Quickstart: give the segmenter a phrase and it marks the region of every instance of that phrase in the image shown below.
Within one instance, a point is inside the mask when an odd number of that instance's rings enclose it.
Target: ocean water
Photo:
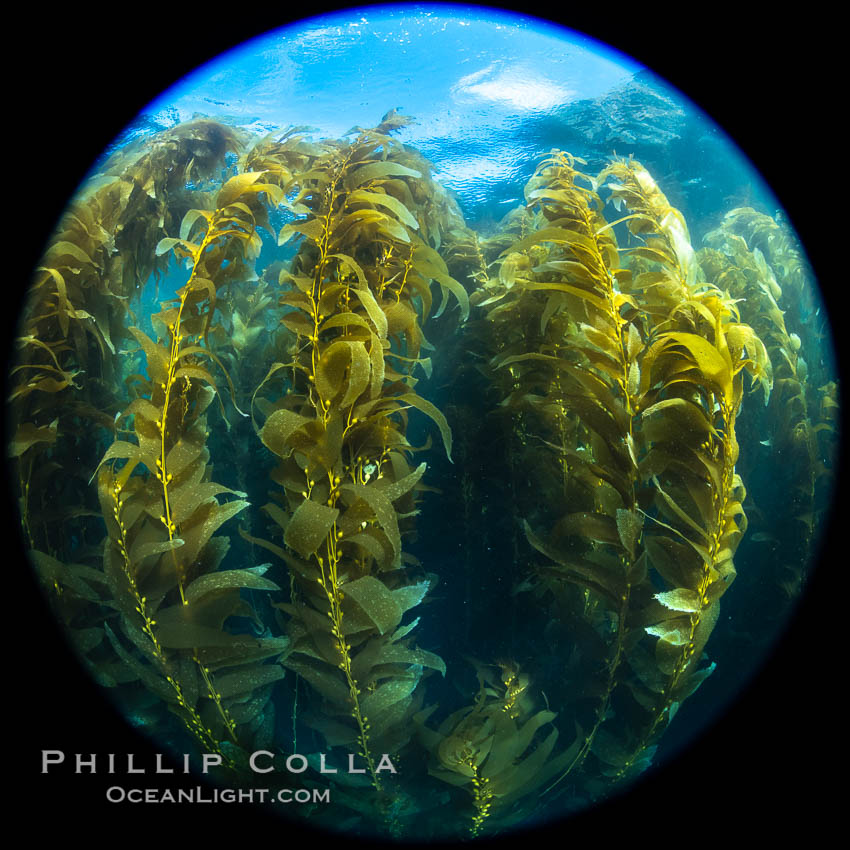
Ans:
[[[85,668],[158,752],[220,755],[217,785],[254,789],[258,813],[269,810],[257,788],[304,790],[301,826],[399,842],[508,836],[590,810],[672,761],[756,675],[802,594],[817,557],[834,492],[839,424],[837,373],[825,308],[806,254],[775,195],[722,129],[646,67],[578,33],[493,10],[419,6],[348,10],[274,32],[202,68],[148,105],[104,153],[79,191],[85,209],[48,248],[21,323],[28,342],[11,370],[12,485],[33,567]],[[228,178],[233,206],[203,250],[196,208],[212,214]],[[277,772],[257,775],[247,756],[274,752]],[[294,752],[311,765],[303,775],[279,767]],[[376,770],[384,752],[397,772]],[[320,772],[321,753],[339,774]]]

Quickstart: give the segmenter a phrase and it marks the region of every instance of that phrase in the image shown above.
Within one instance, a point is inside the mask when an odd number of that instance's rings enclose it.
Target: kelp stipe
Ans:
[[[485,282],[471,300],[487,308],[489,324],[507,329],[493,338],[511,341],[492,360],[494,381],[506,369],[513,383],[503,403],[533,412],[537,439],[550,449],[564,484],[530,511],[539,516],[543,507],[555,525],[545,537],[526,520],[527,541],[550,562],[537,571],[544,582],[565,581],[583,590],[578,596],[556,594],[558,617],[585,619],[597,636],[585,649],[589,666],[602,654],[605,664],[587,669],[584,679],[598,679],[596,700],[577,714],[580,744],[571,763],[547,791],[582,769],[617,781],[648,766],[658,738],[679,705],[713,668],[699,665],[701,654],[717,616],[717,601],[735,575],[731,557],[746,525],[741,505],[745,492],[735,469],[738,453],[734,422],[742,400],[744,369],[751,372],[769,394],[773,378],[766,349],[751,327],[738,322],[733,302],[701,274],[682,214],[670,206],[650,175],[636,162],[615,162],[594,180],[578,173],[571,156],[555,151],[541,165],[526,188],[527,209],[536,214],[528,233],[501,252],[499,280]],[[624,214],[610,223],[603,218],[598,186],[608,190]],[[613,228],[623,222],[641,245],[621,252],[613,236]],[[527,333],[510,335],[520,325]]]
[[[409,720],[422,704],[420,683],[426,668],[446,674],[443,660],[433,653],[411,647],[408,635],[419,620],[402,624],[405,613],[420,603],[435,579],[415,573],[416,560],[402,551],[402,537],[418,512],[416,491],[427,465],[409,466],[410,445],[405,436],[409,408],[418,409],[436,421],[450,457],[451,433],[443,414],[415,392],[414,366],[430,374],[430,360],[421,355],[426,342],[420,326],[431,308],[430,279],[437,280],[447,296],[452,291],[467,311],[466,293],[450,275],[438,253],[422,239],[428,229],[434,242],[437,221],[428,219],[435,192],[420,169],[424,167],[387,134],[404,120],[390,116],[376,130],[361,131],[354,143],[330,145],[286,187],[294,193],[293,210],[304,217],[284,226],[278,240],[301,239],[290,271],[281,271],[281,323],[295,335],[292,361],[274,364],[259,390],[284,375],[286,391],[276,402],[255,398],[266,419],[258,431],[262,443],[281,460],[271,476],[283,489],[264,509],[282,531],[286,549],[260,540],[289,566],[292,579],[290,601],[277,607],[289,617],[285,627],[294,644],[284,664],[313,688],[318,702],[299,716],[333,747],[346,747],[364,760],[370,778],[385,814],[392,810],[390,781],[379,773],[377,753],[401,753],[413,733]],[[348,794],[352,806],[364,811],[364,804]]]
[[[529,691],[529,679],[515,662],[499,662],[500,676],[494,676],[492,669],[476,665],[479,687],[473,704],[462,708],[448,716],[435,732],[423,724],[437,706],[431,706],[416,717],[421,739],[431,755],[428,770],[431,775],[450,785],[465,788],[471,796],[469,833],[472,838],[487,833],[497,824],[500,828],[523,821],[537,805],[537,797],[530,797],[576,755],[571,750],[552,756],[558,736],[558,729],[546,729],[546,736],[534,743],[536,732],[551,723],[557,715],[549,709],[533,712],[534,703]]]
[[[555,562],[552,578],[577,584],[585,593],[571,605],[580,605],[586,616],[598,619],[602,608],[610,610],[618,626],[605,663],[593,718],[567,771],[579,768],[589,753],[606,716],[624,652],[632,586],[646,580],[646,569],[637,546],[644,520],[637,503],[636,417],[639,376],[637,356],[643,349],[643,328],[631,298],[620,291],[615,275],[620,272],[616,240],[601,213],[603,205],[590,180],[574,169],[575,159],[561,152],[553,152],[539,167],[525,189],[528,211],[539,210],[537,223],[531,232],[504,250],[499,274],[503,298],[483,297],[482,305],[490,304],[489,321],[516,323],[515,313],[524,312],[534,323],[533,333],[514,337],[512,346],[492,359],[494,371],[510,369],[518,390],[509,397],[539,410],[535,420],[549,431],[537,434],[555,453],[563,484],[555,498],[566,510],[552,533],[554,541],[547,544],[524,522],[529,544]],[[608,546],[577,544],[581,538]],[[631,319],[623,317],[622,308],[631,310]],[[533,386],[542,395],[528,393]]]
[[[193,179],[202,184],[223,166],[225,155],[240,148],[241,132],[209,120],[196,120],[116,152],[86,184],[65,213],[34,276],[25,302],[16,344],[20,354],[13,376],[9,401],[11,425],[10,455],[16,459],[22,520],[28,547],[63,559],[70,554],[73,533],[92,526],[80,511],[97,511],[97,501],[87,483],[97,463],[98,442],[88,439],[92,428],[100,435],[114,431],[114,418],[123,400],[120,346],[129,339],[126,315],[152,273],[158,279],[168,261],[154,253],[157,242],[178,224],[186,208],[186,182]],[[56,500],[54,464],[74,452],[86,475],[64,477],[62,500]],[[37,525],[29,519],[36,513],[43,521]]]
[[[641,615],[647,634],[656,638],[654,673],[646,668],[646,657],[636,653],[633,670],[654,695],[643,701],[652,718],[616,775],[623,775],[671,719],[682,699],[690,695],[711,668],[698,666],[701,653],[717,619],[719,599],[735,575],[732,558],[746,526],[743,483],[735,471],[739,451],[735,430],[736,418],[743,400],[743,371],[760,384],[767,400],[773,383],[772,370],[765,346],[751,327],[739,322],[735,303],[712,283],[703,279],[682,216],[672,209],[647,172],[637,163],[616,162],[599,177],[612,178],[612,195],[633,211],[628,230],[643,237],[647,247],[633,249],[640,259],[651,262],[650,270],[634,277],[635,290],[648,281],[651,295],[646,298],[658,333],[642,359],[642,428],[646,453],[640,464],[642,480],[653,484],[653,530],[664,529],[667,533],[648,536],[645,543],[651,563],[669,589],[655,594]]]
[[[705,236],[706,247],[699,252],[700,263],[739,303],[742,316],[761,334],[774,365],[775,385],[768,404],[763,407],[747,405],[744,424],[760,436],[761,453],[777,452],[783,457],[781,486],[785,496],[774,504],[770,492],[753,493],[758,511],[754,529],[775,551],[777,559],[775,583],[789,601],[800,593],[815,545],[815,530],[826,506],[824,496],[834,470],[835,438],[832,416],[837,407],[831,395],[835,385],[829,382],[816,386],[826,371],[819,361],[817,332],[810,318],[818,312],[811,299],[815,283],[808,277],[805,264],[787,232],[773,219],[752,209],[730,210],[719,227]],[[764,511],[770,499],[770,516],[782,515],[785,521],[766,524]],[[776,604],[772,615],[777,618],[788,605]]]
[[[232,756],[221,751],[224,739],[251,752],[258,717],[262,717],[271,692],[267,686],[284,675],[279,666],[260,663],[267,657],[278,657],[288,644],[280,638],[257,642],[254,635],[224,628],[229,617],[258,619],[256,613],[240,596],[240,589],[275,591],[280,587],[262,576],[267,566],[230,570],[219,570],[230,543],[226,538],[213,536],[220,526],[249,506],[243,494],[210,480],[207,409],[216,394],[216,381],[207,367],[219,361],[207,342],[217,318],[216,289],[249,276],[260,247],[257,224],[269,225],[260,194],[275,202],[282,194],[277,186],[258,182],[259,173],[231,177],[218,192],[214,210],[191,209],[181,223],[180,236],[161,240],[156,253],[174,250],[189,260],[192,272],[172,304],[151,318],[161,341],[155,342],[137,327],[129,328],[144,352],[150,380],[140,382],[141,394],[125,409],[118,421],[132,419],[135,442],[115,441],[103,457],[99,489],[111,543],[105,551],[105,570],[123,607],[125,636],[142,652],[153,669],[135,666],[145,684],[172,704],[205,749],[226,756],[226,764],[236,767]],[[104,465],[116,459],[126,460],[119,472]],[[217,498],[224,493],[238,497],[221,505]],[[246,714],[244,702],[249,695],[253,704]],[[264,721],[271,724],[274,713],[269,708]],[[122,653],[119,642],[109,633],[117,652]]]
[[[13,449],[22,472],[22,521],[36,565],[80,655],[101,683],[124,693],[139,681],[178,712],[204,745],[218,751],[218,739],[232,736],[234,720],[222,702],[235,690],[212,685],[209,666],[193,651],[196,671],[187,673],[159,607],[172,587],[186,585],[174,547],[188,542],[183,554],[197,555],[196,571],[215,570],[225,550],[205,546],[197,528],[183,540],[174,535],[195,507],[179,496],[173,506],[179,515],[161,524],[155,506],[181,486],[188,466],[198,482],[205,472],[205,409],[214,395],[201,383],[191,384],[191,355],[178,376],[178,332],[163,350],[141,333],[160,385],[122,372],[122,346],[132,338],[127,319],[150,273],[160,275],[165,265],[155,247],[186,211],[186,181],[205,181],[221,169],[227,152],[239,149],[241,134],[216,122],[200,120],[181,126],[116,154],[68,210],[36,276],[24,317],[21,344],[36,355],[17,373],[31,378],[13,393],[13,415],[18,424]],[[120,434],[128,421],[137,443],[114,442],[112,457],[131,458],[119,472],[100,465],[93,455],[113,433]],[[186,677],[200,677],[228,733],[210,733],[210,722],[197,711],[198,687]],[[66,519],[36,531],[29,519],[35,504],[43,521],[49,517],[48,499]],[[156,400],[162,407],[163,432],[153,436],[144,417]],[[92,540],[100,532],[93,520],[98,500],[110,535],[105,548]],[[60,493],[50,483],[71,457],[78,473],[63,480]],[[148,387],[148,401],[138,398],[126,409],[127,391],[136,395],[141,384]],[[157,460],[170,470],[157,481]],[[79,380],[54,380],[56,372]],[[180,440],[187,452],[171,451]],[[55,417],[47,429],[37,421]]]

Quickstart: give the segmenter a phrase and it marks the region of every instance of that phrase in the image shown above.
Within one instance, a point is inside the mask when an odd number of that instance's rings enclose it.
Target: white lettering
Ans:
[[[298,754],[292,754],[286,758],[286,768],[289,772],[296,773],[300,773],[307,769],[309,765],[305,756]],[[291,763],[296,759],[301,759],[301,765],[300,769],[294,768]]]
[[[222,757],[217,754],[204,753],[202,756],[202,773],[206,775],[209,771],[210,767],[216,767],[222,765]]]
[[[388,754],[384,753],[382,755],[378,765],[376,768],[376,773],[384,770],[388,770],[393,774],[397,773],[397,772]]]
[[[270,751],[264,750],[253,752],[249,760],[249,764],[252,771],[258,773],[267,773],[273,771],[274,767],[271,765],[265,768],[259,767],[257,764],[257,757],[263,755],[273,759],[274,755]]]
[[[90,768],[90,773],[92,774],[96,773],[96,754],[90,754],[90,758],[87,760],[83,759],[82,754],[76,754],[76,764],[75,773],[80,774],[83,766]]]
[[[48,773],[48,765],[63,763],[65,759],[64,752],[57,750],[42,750],[42,773]]]
[[[311,802],[318,803],[322,802],[329,803],[330,801],[329,789],[298,789],[294,790],[287,788],[279,790],[276,796],[278,802],[288,804],[294,801],[298,803],[307,803]],[[265,798],[262,798],[263,803]]]

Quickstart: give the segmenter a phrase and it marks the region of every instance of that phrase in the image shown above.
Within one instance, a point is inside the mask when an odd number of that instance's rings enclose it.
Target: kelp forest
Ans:
[[[396,136],[411,119],[392,111],[376,127],[316,141],[301,127],[261,138],[202,117],[129,142],[105,159],[69,205],[29,283],[9,373],[9,471],[25,548],[51,608],[87,671],[162,748],[220,756],[215,781],[244,788],[252,784],[251,753],[303,754],[302,787],[330,788],[333,806],[301,807],[311,824],[400,840],[487,836],[589,805],[646,770],[683,700],[700,700],[700,687],[714,670],[712,634],[721,611],[750,611],[736,627],[755,633],[781,621],[804,584],[829,496],[837,442],[838,388],[819,352],[817,288],[793,232],[781,218],[743,206],[720,215],[698,245],[652,174],[636,159],[614,158],[597,174],[565,150],[543,155],[516,208],[485,233],[467,227],[457,201],[431,177],[430,163]],[[735,556],[743,540],[759,558],[758,576]],[[324,761],[358,770],[321,773]],[[291,781],[285,774],[267,774],[264,784]]]

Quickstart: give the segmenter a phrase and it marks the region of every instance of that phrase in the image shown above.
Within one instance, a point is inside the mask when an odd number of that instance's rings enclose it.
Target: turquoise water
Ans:
[[[668,178],[682,212],[700,219],[734,195],[756,194],[774,209],[779,205],[725,133],[695,106],[637,61],[591,37],[542,20],[484,7],[471,15],[463,6],[386,6],[350,10],[306,20],[257,38],[194,71],[149,104],[118,141],[118,145],[199,115],[212,116],[260,135],[293,126],[303,127],[312,139],[337,138],[357,127],[373,126],[391,108],[416,119],[403,132],[401,139],[424,154],[433,165],[433,176],[455,195],[468,222],[498,220],[516,203],[537,162],[553,147],[565,147],[599,169],[612,153],[646,155],[657,177]],[[644,81],[663,101],[659,103],[622,102],[606,107],[604,103],[634,79]],[[602,103],[602,113],[587,117],[579,111],[591,104]]]
[[[535,19],[487,9],[471,17],[463,7],[444,6],[440,8],[391,6],[353,10],[306,21],[259,38],[192,73],[143,110],[143,127],[166,127],[199,113],[213,115],[260,134],[293,125],[311,127],[315,138],[338,138],[356,126],[367,126],[395,107],[418,122],[406,130],[403,139],[426,155],[435,166],[435,176],[468,206],[509,205],[508,190],[528,177],[530,164],[546,151],[546,139],[533,127],[569,104],[606,93],[643,68],[637,62],[587,37]]]

